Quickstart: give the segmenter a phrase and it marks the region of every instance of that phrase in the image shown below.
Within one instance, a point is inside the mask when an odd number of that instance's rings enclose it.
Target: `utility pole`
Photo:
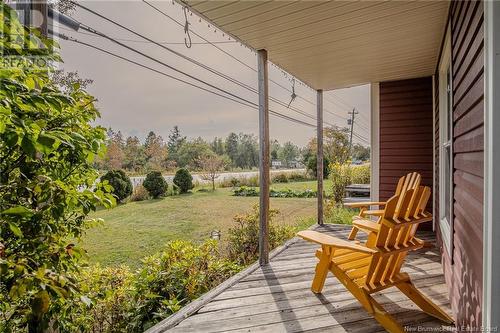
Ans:
[[[354,107],[353,110],[350,112],[347,113],[352,116],[350,117],[352,118],[348,119],[348,125],[350,125],[351,126],[350,131],[350,138],[349,149],[349,153],[352,159],[352,149],[353,135],[354,123],[355,119],[355,115],[359,113]]]

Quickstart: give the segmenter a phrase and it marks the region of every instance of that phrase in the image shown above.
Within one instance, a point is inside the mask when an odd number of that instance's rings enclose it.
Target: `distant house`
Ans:
[[[273,169],[279,169],[283,167],[282,161],[278,160],[272,160],[271,165]]]

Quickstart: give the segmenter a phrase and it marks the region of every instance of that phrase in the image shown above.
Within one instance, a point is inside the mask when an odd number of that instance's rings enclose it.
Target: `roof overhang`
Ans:
[[[206,1],[188,0],[184,2],[195,12],[209,21],[217,27],[255,50],[264,49],[268,51],[269,60],[315,89],[328,90],[367,83],[432,75],[435,71],[440,46],[446,23],[449,2],[445,1],[234,1]]]

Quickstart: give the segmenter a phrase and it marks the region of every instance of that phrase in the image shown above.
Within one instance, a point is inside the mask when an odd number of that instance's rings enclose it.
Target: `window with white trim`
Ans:
[[[439,223],[442,237],[449,255],[452,257],[453,235],[453,135],[453,105],[451,55],[451,51],[450,30],[448,29],[439,67],[439,75],[438,79],[439,83],[439,193]]]

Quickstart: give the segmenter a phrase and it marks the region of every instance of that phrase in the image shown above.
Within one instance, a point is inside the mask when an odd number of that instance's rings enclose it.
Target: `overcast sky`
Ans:
[[[223,137],[232,132],[258,133],[258,115],[257,111],[115,58],[96,50],[69,41],[61,41],[61,53],[64,60],[63,68],[68,71],[77,71],[82,78],[88,78],[95,81],[87,90],[99,100],[97,104],[102,117],[97,123],[120,131],[125,135],[137,135],[142,141],[150,129],[166,138],[174,125],[178,125],[185,136],[211,139],[216,136]],[[195,44],[204,41],[191,34],[193,45],[189,50],[184,44],[184,32],[181,26],[155,11],[139,0],[133,1],[83,1],[84,5],[156,41],[171,43],[165,45],[253,87],[257,87],[257,73],[239,63],[209,44]],[[249,100],[257,102],[257,95],[207,71],[153,44],[149,43],[81,9],[77,9],[71,16],[83,23],[113,37],[120,38],[122,42],[175,67]],[[347,112],[354,107],[359,111],[355,133],[369,140],[369,85],[325,92],[325,122],[346,127]],[[281,142],[290,141],[302,146],[315,134],[315,129],[271,116],[270,135]],[[60,32],[150,66],[178,77],[183,76],[100,37],[91,36],[83,31],[73,32],[60,28]],[[315,117],[316,92],[307,87],[296,84],[296,92],[299,97],[291,105]],[[216,44],[251,67],[256,68],[256,54],[237,42]],[[188,17],[191,29],[211,41],[228,41],[221,31],[215,31],[193,14]],[[182,7],[169,1],[156,1],[152,3],[178,21],[185,22]],[[280,69],[270,65],[269,70],[271,79],[291,89],[291,78],[284,75]],[[290,92],[270,82],[270,95],[288,104],[290,100]],[[272,102],[271,109],[295,118],[311,123],[316,121]]]

